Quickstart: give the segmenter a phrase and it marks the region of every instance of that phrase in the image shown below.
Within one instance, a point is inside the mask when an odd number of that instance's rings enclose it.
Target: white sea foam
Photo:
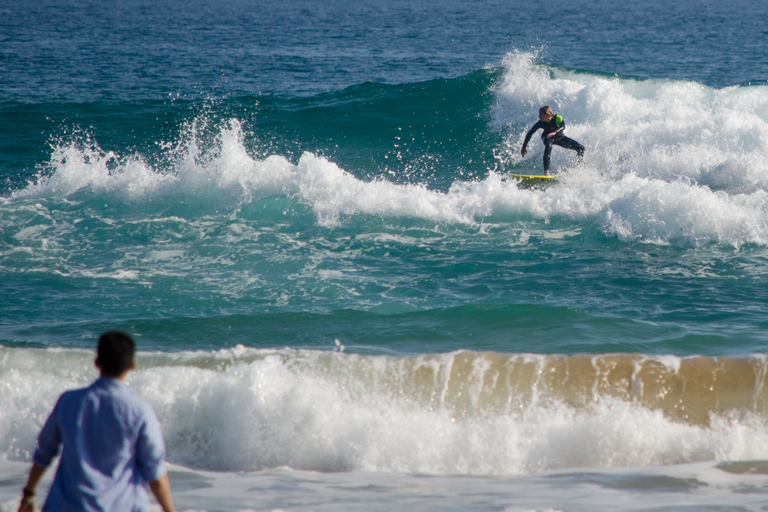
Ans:
[[[59,146],[51,160],[52,172],[14,194],[14,198],[68,197],[81,190],[110,194],[129,202],[163,200],[166,196],[210,191],[232,197],[240,204],[280,195],[310,206],[320,224],[335,225],[351,215],[414,218],[447,223],[477,224],[509,220],[509,216],[531,219],[560,218],[570,222],[595,225],[607,235],[630,241],[690,245],[714,243],[731,246],[768,244],[768,87],[734,87],[716,90],[690,81],[642,80],[577,73],[536,64],[530,54],[511,54],[505,61],[506,73],[496,89],[493,126],[510,132],[507,148],[499,148],[504,165],[522,165],[518,147],[540,104],[549,103],[568,120],[567,134],[583,142],[588,148],[584,165],[573,167],[573,153],[556,148],[553,159],[562,176],[559,184],[546,190],[524,190],[491,170],[482,181],[455,181],[447,191],[431,190],[420,184],[395,184],[382,179],[365,182],[326,158],[305,152],[295,164],[284,156],[252,157],[246,148],[241,122],[233,118],[221,131],[210,149],[202,150],[193,128],[174,149],[171,168],[153,169],[139,156],[117,156],[91,143]],[[532,165],[539,165],[542,145],[536,139],[530,144]],[[35,231],[20,231],[16,238],[34,238]]]
[[[435,476],[372,472],[325,473],[296,471],[285,468],[255,472],[213,472],[169,464],[169,474],[175,505],[179,511],[190,512],[208,510],[230,512],[307,510],[307,503],[316,512],[354,512],[364,509],[371,512],[386,512],[397,509],[418,510],[503,510],[507,512],[556,512],[574,509],[574,502],[583,510],[635,511],[689,509],[746,510],[755,511],[764,510],[764,490],[767,461],[752,461],[733,464],[694,463],[673,466],[607,470],[581,469],[510,478],[449,475]],[[19,490],[29,469],[28,463],[0,460],[0,512],[16,512],[19,502]],[[44,497],[52,477],[51,470],[44,475],[39,491]],[[151,504],[150,511],[160,512],[159,504]]]
[[[604,397],[580,408],[549,399],[509,408],[465,408],[455,403],[473,395],[476,402],[485,394],[482,364],[473,366],[477,378],[467,377],[467,387],[458,394],[452,366],[461,353],[425,356],[423,361],[332,352],[240,349],[212,353],[142,354],[139,361],[141,368],[131,375],[130,385],[153,406],[162,423],[170,461],[197,468],[234,471],[286,467],[319,471],[367,471],[432,474],[515,475],[582,467],[605,468],[675,464],[709,460],[768,459],[768,440],[765,419],[757,415],[713,416],[707,426],[682,423],[636,403]],[[84,385],[95,376],[91,352],[79,350],[41,350],[1,348],[0,389],[0,454],[11,460],[28,460],[39,428],[62,390]],[[424,397],[420,387],[410,385],[414,376],[431,372],[434,394]],[[546,357],[526,355],[523,359]]]
[[[611,179],[633,173],[641,177],[671,181],[685,178],[713,188],[746,193],[767,189],[768,179],[768,87],[734,87],[715,89],[693,82],[666,80],[639,80],[571,72],[536,64],[532,54],[514,53],[505,59],[506,72],[503,81],[497,88],[497,103],[494,113],[494,124],[502,126],[526,127],[517,131],[510,158],[516,158],[526,130],[535,121],[539,105],[548,104],[566,118],[566,133],[587,146],[587,164]],[[541,153],[541,144],[534,144],[537,154]]]

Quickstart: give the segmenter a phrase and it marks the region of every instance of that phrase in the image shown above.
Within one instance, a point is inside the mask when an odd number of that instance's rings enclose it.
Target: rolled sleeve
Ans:
[[[147,408],[145,419],[140,426],[137,444],[137,457],[144,477],[147,482],[153,482],[163,477],[167,472],[164,462],[166,451],[161,429],[159,422],[151,408]]]
[[[54,458],[58,453],[61,442],[61,434],[57,419],[57,415],[59,408],[60,400],[59,400],[44,425],[38,437],[38,441],[37,448],[33,457],[33,462],[39,466],[44,468],[49,466]]]

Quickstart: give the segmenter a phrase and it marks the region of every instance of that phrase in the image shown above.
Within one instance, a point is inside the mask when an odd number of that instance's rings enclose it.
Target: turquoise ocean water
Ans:
[[[0,509],[14,511],[38,431],[59,394],[95,378],[92,349],[100,332],[116,328],[132,332],[142,352],[129,384],[154,406],[163,426],[179,510],[768,510],[768,333],[768,113],[767,6],[743,1],[623,4],[603,0],[556,3],[421,1],[370,2],[129,1],[120,3],[0,0]],[[585,160],[557,147],[552,154],[556,185],[522,189],[508,175],[540,172],[543,147],[535,135],[523,160],[518,150],[544,103],[566,118],[568,135],[587,146]]]

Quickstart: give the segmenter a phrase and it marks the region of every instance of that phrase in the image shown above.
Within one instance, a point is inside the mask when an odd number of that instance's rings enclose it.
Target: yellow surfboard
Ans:
[[[510,177],[518,182],[522,185],[527,187],[536,186],[547,186],[553,184],[557,181],[557,176],[553,175],[531,175],[511,174]]]

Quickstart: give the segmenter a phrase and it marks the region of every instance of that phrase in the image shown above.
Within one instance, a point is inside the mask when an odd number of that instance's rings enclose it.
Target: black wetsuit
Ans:
[[[529,141],[533,134],[539,129],[543,130],[542,137],[545,147],[543,162],[544,172],[548,173],[550,165],[550,156],[552,145],[556,145],[568,149],[577,151],[579,161],[583,156],[585,149],[580,143],[563,135],[565,127],[565,123],[562,116],[555,116],[549,122],[539,121],[527,132],[522,148],[526,148]],[[553,132],[557,134],[550,138],[546,136]]]

